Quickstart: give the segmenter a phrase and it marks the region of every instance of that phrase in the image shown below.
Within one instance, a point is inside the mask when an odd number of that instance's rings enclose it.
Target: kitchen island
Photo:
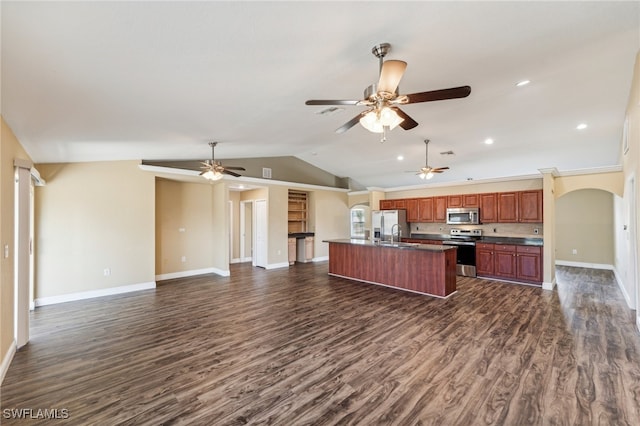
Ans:
[[[456,291],[456,247],[425,244],[395,243],[375,243],[366,240],[346,239],[324,240],[329,244],[329,274],[335,276],[399,289],[439,297],[448,297]]]

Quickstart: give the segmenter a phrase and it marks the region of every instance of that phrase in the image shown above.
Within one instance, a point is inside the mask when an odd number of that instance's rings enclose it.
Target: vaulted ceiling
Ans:
[[[220,141],[215,153],[219,159],[294,156],[337,176],[348,177],[364,186],[389,187],[533,175],[541,168],[557,167],[560,171],[614,167],[620,164],[623,124],[640,37],[640,5],[636,2],[73,2],[1,2],[2,37],[1,114],[29,153],[37,163],[135,159],[207,159],[211,153],[207,141]],[[365,109],[347,105],[330,114],[320,114],[326,107],[305,105],[306,99],[362,99],[364,88],[378,81],[378,60],[371,52],[372,46],[384,42],[393,45],[386,59],[400,59],[409,63],[399,88],[403,94],[467,85],[473,89],[468,98],[407,105],[402,109],[420,124],[408,132],[396,127],[385,140],[357,125],[341,135],[333,131]],[[450,170],[425,183],[412,173],[425,165],[425,139],[429,139],[429,165],[450,166]],[[575,129],[580,122],[588,124],[584,130]],[[515,86],[526,79],[529,85]]]

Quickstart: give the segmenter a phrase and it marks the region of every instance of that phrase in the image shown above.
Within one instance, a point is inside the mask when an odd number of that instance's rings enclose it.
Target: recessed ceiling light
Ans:
[[[489,138],[485,139],[484,143],[488,145],[490,145],[494,143],[494,140],[492,138]]]
[[[403,155],[398,155],[397,158],[398,161],[402,161],[404,159]]]
[[[523,80],[519,82],[515,85],[518,87],[520,87],[528,85],[530,82],[530,80]]]
[[[581,123],[576,126],[577,131],[578,130],[583,130],[587,128],[587,124],[585,123]]]

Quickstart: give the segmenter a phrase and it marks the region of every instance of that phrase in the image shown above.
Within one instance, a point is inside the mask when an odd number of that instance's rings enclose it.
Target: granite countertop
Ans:
[[[315,233],[311,232],[298,232],[296,233],[288,233],[288,237],[291,238],[298,238],[313,237]]]
[[[324,242],[331,243],[348,244],[364,246],[368,246],[386,248],[393,248],[407,250],[419,250],[440,252],[458,248],[454,246],[446,246],[425,244],[396,242],[392,244],[387,242],[377,243],[368,240],[358,239],[350,239],[347,238],[343,239],[322,240]]]
[[[543,238],[517,237],[495,236],[496,237],[484,236],[475,241],[480,242],[498,244],[522,245],[537,246],[543,246]],[[445,241],[453,239],[449,234],[411,234],[410,239],[423,239]]]

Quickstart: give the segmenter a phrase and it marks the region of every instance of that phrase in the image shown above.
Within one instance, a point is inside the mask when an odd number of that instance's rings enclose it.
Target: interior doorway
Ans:
[[[14,281],[14,337],[18,349],[29,342],[29,311],[33,305],[34,292],[33,287],[33,225],[34,186],[32,181],[30,168],[18,166],[15,169],[15,186],[14,190],[15,208]]]
[[[255,230],[254,253],[252,265],[266,268],[268,264],[267,262],[268,244],[268,229],[267,200],[256,200],[254,206],[255,206],[254,225]]]
[[[254,240],[253,231],[253,201],[240,201],[240,262],[247,262],[252,261],[253,255],[253,238]]]

